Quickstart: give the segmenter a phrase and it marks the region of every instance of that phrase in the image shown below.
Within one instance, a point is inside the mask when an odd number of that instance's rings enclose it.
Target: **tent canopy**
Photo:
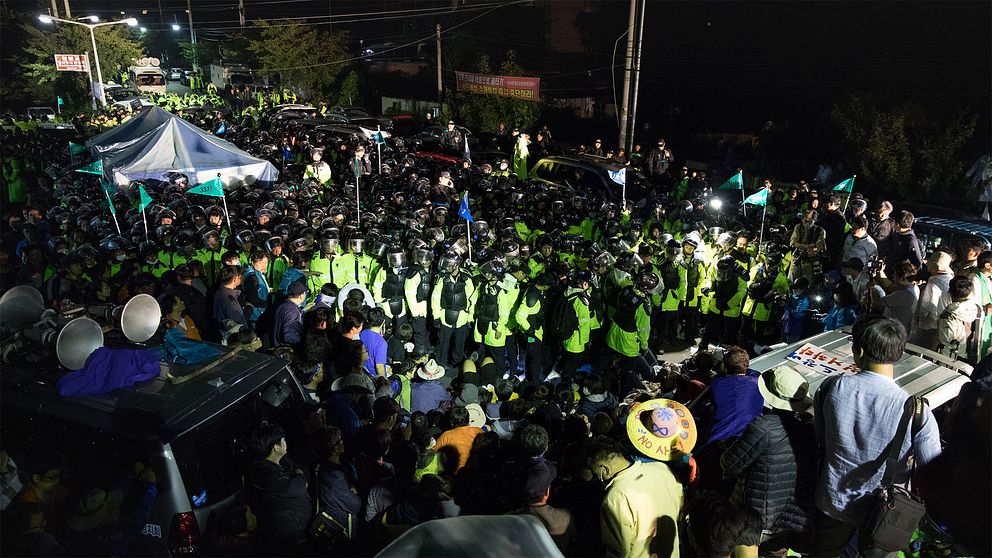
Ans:
[[[278,178],[278,170],[270,162],[256,158],[231,144],[158,107],[150,107],[126,123],[92,138],[87,143],[103,161],[104,173],[109,180],[119,185],[127,185],[130,181],[151,179],[163,180],[168,172],[181,172],[189,178],[190,184],[196,185],[220,177],[227,189],[257,182],[274,183]]]
[[[142,111],[137,115],[121,125],[101,133],[86,141],[86,146],[94,150],[97,156],[105,152],[123,148],[137,141],[166,122],[177,117],[160,107],[152,106]]]

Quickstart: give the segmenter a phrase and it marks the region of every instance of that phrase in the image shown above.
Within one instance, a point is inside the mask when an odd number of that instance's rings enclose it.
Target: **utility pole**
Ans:
[[[165,27],[164,22],[164,13],[162,7],[161,0],[157,0],[158,8],[160,19],[160,24],[164,30]]]
[[[195,47],[196,43],[195,34],[193,26],[193,21],[191,4],[191,0],[187,0],[187,9],[188,21],[190,33],[190,41],[193,46],[193,55],[194,53],[193,68],[194,72],[198,70],[198,61],[195,55],[196,51]]]
[[[627,131],[628,121],[629,101],[631,90],[631,75],[633,62],[634,40],[634,34],[633,30],[637,11],[637,0],[630,0],[630,9],[628,31],[628,37],[626,51],[624,79],[622,102],[620,109],[620,128],[618,146],[626,146],[627,142]]]
[[[331,0],[328,0],[328,32],[332,31],[332,27],[333,23],[332,24],[333,14]]]
[[[634,79],[632,100],[630,112],[630,126],[628,130],[628,144],[626,144],[626,149],[627,153],[631,153],[633,147],[636,130],[636,121],[641,58],[643,41],[643,35],[646,12],[646,0],[641,0],[641,6],[639,20],[639,27],[636,51],[636,55],[634,63]]]
[[[56,18],[60,17],[59,14],[56,0],[51,0],[51,16]]]
[[[240,27],[243,29],[245,25],[245,13],[244,2],[243,0],[239,0],[239,7],[238,5],[239,12]]]
[[[436,39],[437,61],[437,101],[440,109],[442,101],[442,69],[441,46],[441,24],[436,24]]]
[[[73,19],[73,17],[71,13],[69,2],[69,0],[64,0],[65,16],[66,19]]]

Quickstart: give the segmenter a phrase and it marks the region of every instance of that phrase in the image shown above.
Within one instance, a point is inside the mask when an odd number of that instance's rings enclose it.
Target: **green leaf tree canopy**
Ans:
[[[257,57],[261,71],[278,77],[282,84],[298,88],[306,98],[328,98],[337,76],[344,67],[344,61],[348,56],[346,45],[347,37],[345,33],[331,32],[312,26],[303,25],[286,20],[271,22],[256,21],[253,25],[258,35],[249,42],[249,48]]]
[[[77,98],[88,96],[85,73],[56,71],[53,54],[75,54],[90,53],[91,65],[95,65],[89,31],[84,27],[65,24],[57,24],[40,27],[31,23],[24,23],[23,29],[27,37],[24,46],[24,57],[18,60],[23,76],[36,88],[32,95],[38,98],[53,98],[57,95],[73,95]],[[145,54],[139,41],[134,38],[130,27],[123,25],[112,25],[95,28],[95,34],[104,80],[109,81],[130,65],[133,58],[141,58]],[[97,79],[95,66],[92,66],[93,79]]]

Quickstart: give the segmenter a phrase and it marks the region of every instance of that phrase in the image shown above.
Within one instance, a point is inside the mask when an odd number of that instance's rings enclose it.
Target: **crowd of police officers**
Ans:
[[[530,379],[543,380],[552,372],[568,378],[584,367],[622,370],[621,379],[647,378],[658,371],[657,354],[697,344],[740,344],[748,348],[779,341],[783,299],[791,287],[790,274],[799,261],[788,247],[799,204],[771,220],[763,230],[726,230],[716,225],[700,199],[712,192],[703,177],[669,174],[671,153],[661,141],[648,171],[654,189],[643,199],[625,201],[521,179],[509,170],[509,160],[477,165],[468,157],[455,164],[416,152],[417,147],[397,137],[378,147],[373,140],[340,140],[274,120],[260,127],[241,126],[232,120],[224,137],[256,155],[269,158],[284,169],[280,184],[247,186],[228,192],[224,200],[187,193],[189,179],[179,172],[142,184],[154,200],[142,214],[137,208],[137,183],[110,196],[90,176],[67,172],[54,177],[55,202],[48,210],[36,204],[35,218],[18,224],[26,239],[18,253],[34,272],[18,276],[18,282],[35,282],[50,303],[57,303],[73,292],[64,285],[78,277],[106,279],[115,297],[156,288],[155,281],[181,266],[210,292],[234,287],[245,316],[234,330],[257,330],[264,311],[296,283],[305,284],[304,310],[325,304],[340,319],[337,297],[365,289],[387,317],[385,336],[406,322],[412,326],[413,355],[433,354],[437,362],[452,370],[470,353],[493,357],[499,376],[518,366]],[[216,127],[209,114],[198,124],[209,130]],[[236,282],[223,268],[239,265]],[[228,332],[230,323],[214,324],[214,331]],[[474,220],[463,219],[463,200]],[[802,194],[790,203],[809,205]],[[447,147],[461,152],[464,141]]]

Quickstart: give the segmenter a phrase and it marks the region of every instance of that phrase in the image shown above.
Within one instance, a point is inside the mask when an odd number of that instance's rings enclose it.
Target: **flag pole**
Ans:
[[[119,223],[116,217],[116,211],[111,198],[108,192],[104,188],[105,196],[107,197],[109,206],[115,225],[118,235],[122,235]]]
[[[375,140],[377,148],[378,174],[381,176],[382,172],[381,149],[381,124],[377,128],[377,135]]]
[[[471,222],[466,218],[466,231],[468,242],[468,258],[470,262],[472,259],[472,235]]]
[[[216,178],[220,184],[222,192],[222,199],[225,216],[228,226],[230,235],[233,235],[234,233],[233,229],[232,229],[228,210],[226,202],[226,192],[223,191],[223,187],[221,179],[221,175],[222,174],[218,173]]]
[[[361,227],[360,198],[360,178],[361,172],[360,168],[361,160],[356,156],[354,159],[354,172],[356,180],[355,192],[356,196],[356,211],[357,219],[356,217],[357,226]]]
[[[746,203],[744,202],[745,198],[745,193],[742,173],[740,171],[736,174],[740,175],[740,190],[742,194],[742,199],[743,215],[746,220],[747,216],[746,211]]]
[[[762,213],[761,226],[759,230],[759,250],[760,252],[763,242],[763,232],[765,223],[765,219],[767,204],[767,199],[766,199],[762,209]]]
[[[145,241],[148,242],[148,229],[145,209],[144,207],[141,209],[144,227]]]

